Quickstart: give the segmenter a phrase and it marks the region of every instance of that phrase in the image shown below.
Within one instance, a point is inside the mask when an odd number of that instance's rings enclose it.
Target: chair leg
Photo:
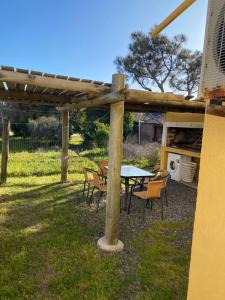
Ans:
[[[103,192],[100,191],[99,194],[97,201],[96,214],[98,212],[99,208],[100,200],[103,193]]]
[[[89,199],[88,204],[90,205],[93,195],[95,188],[96,187],[93,187],[90,198]]]
[[[165,192],[166,205],[168,208],[168,203],[167,190],[165,186],[164,194]]]
[[[153,206],[153,201],[151,199],[151,203],[150,206],[152,212]]]
[[[145,222],[145,212],[146,202],[145,201],[147,200],[143,200],[143,222]]]
[[[162,197],[160,198],[161,202],[161,219],[163,220],[164,219],[163,206],[163,201]]]
[[[86,181],[84,181],[83,188],[82,196],[84,199],[84,195],[86,187]]]
[[[86,198],[86,202],[88,202],[88,200],[90,189],[90,183],[87,183],[88,185]]]
[[[130,194],[128,207],[127,214],[130,214],[131,203],[132,197],[132,191],[131,189],[131,194]]]

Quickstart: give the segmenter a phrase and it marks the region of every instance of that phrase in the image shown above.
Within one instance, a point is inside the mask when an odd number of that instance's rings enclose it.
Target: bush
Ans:
[[[93,143],[98,147],[106,147],[108,143],[109,133],[109,126],[107,124],[97,121],[94,122],[95,127],[95,131],[92,137],[93,137]]]
[[[59,118],[58,120],[55,116],[51,116],[47,117],[43,116],[35,120],[29,120],[28,125],[28,129],[31,137],[36,138],[41,138],[58,142],[59,144],[61,141],[61,126]]]

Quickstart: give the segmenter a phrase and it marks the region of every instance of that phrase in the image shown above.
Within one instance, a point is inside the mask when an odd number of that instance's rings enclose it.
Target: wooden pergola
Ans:
[[[112,76],[112,83],[107,83],[91,80],[27,70],[10,67],[2,66],[0,70],[0,99],[5,102],[18,103],[30,105],[51,105],[59,108],[62,112],[62,147],[61,170],[61,183],[67,182],[68,160],[69,130],[69,112],[75,109],[94,108],[110,109],[110,125],[109,148],[109,169],[107,189],[105,236],[98,241],[98,246],[102,249],[108,251],[119,251],[123,249],[123,243],[119,240],[120,196],[120,172],[122,156],[122,148],[123,126],[124,110],[135,112],[181,112],[204,113],[205,109],[205,103],[198,101],[188,101],[181,95],[176,95],[172,93],[158,93],[145,91],[141,90],[127,89],[125,85],[125,76],[122,74],[116,74]],[[1,177],[1,181],[5,183],[7,176],[7,165],[9,149],[9,123],[7,119],[3,120]]]

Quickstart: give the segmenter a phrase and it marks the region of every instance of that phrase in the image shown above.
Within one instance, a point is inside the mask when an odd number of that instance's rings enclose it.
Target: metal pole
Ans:
[[[141,143],[141,120],[139,118],[139,146]]]
[[[175,9],[169,16],[154,29],[151,33],[152,38],[158,37],[156,36],[173,21],[187,9],[195,2],[197,1],[195,0],[185,0],[182,4]]]

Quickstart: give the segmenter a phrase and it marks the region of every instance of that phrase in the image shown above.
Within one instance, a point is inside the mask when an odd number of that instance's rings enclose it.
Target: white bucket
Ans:
[[[193,162],[186,162],[182,164],[182,181],[192,183],[190,182],[194,182],[193,181],[195,174],[197,166],[197,163]]]

